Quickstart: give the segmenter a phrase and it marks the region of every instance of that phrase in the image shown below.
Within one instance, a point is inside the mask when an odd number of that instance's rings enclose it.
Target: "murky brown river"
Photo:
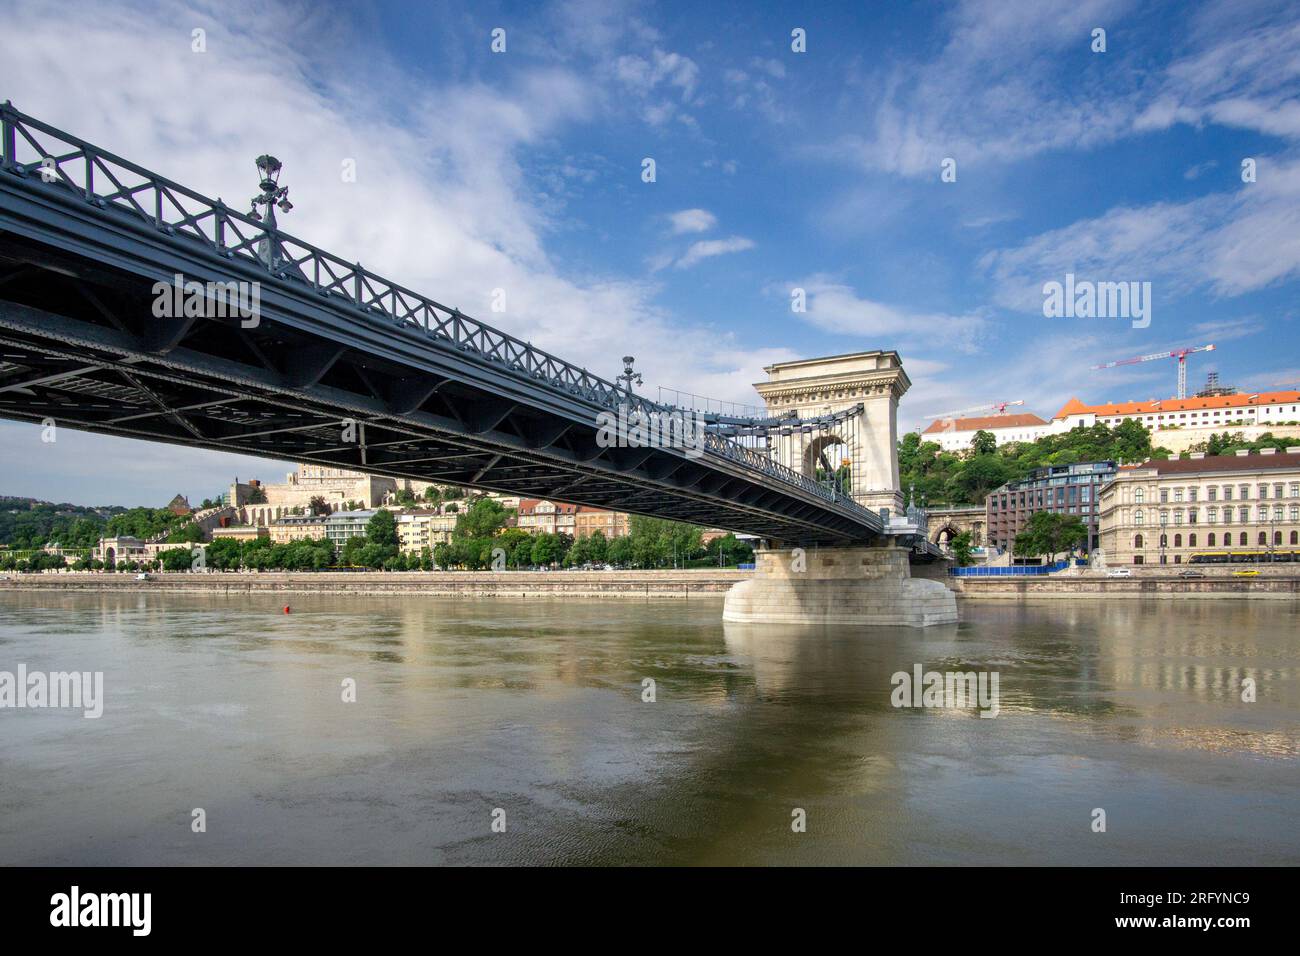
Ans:
[[[535,864],[1300,864],[1300,608],[1288,602],[1207,600],[962,606],[963,624],[927,630],[832,630],[723,625],[720,601],[650,602],[292,596],[293,614],[279,613],[286,597],[0,594],[0,672],[103,671],[103,715],[92,720],[71,709],[0,708],[0,862],[28,864],[530,863]],[[924,670],[998,672],[1001,710],[990,720],[971,708],[894,708],[892,674]],[[192,832],[193,809],[204,810],[207,832]],[[1106,811],[1106,833],[1092,832],[1096,808]],[[796,808],[806,813],[806,832],[791,831]],[[1256,681],[1257,700],[1241,701],[1246,679]],[[346,679],[355,680],[356,702],[343,701]],[[654,702],[644,701],[646,677],[654,680]]]

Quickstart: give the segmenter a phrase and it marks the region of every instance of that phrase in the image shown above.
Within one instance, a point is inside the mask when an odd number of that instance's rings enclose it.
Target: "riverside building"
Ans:
[[[1026,479],[1004,485],[987,495],[985,526],[989,544],[1011,550],[1016,536],[1035,512],[1044,510],[1077,516],[1088,529],[1087,547],[1090,552],[1097,545],[1099,538],[1098,498],[1101,487],[1117,473],[1117,465],[1113,460],[1039,468],[1032,471]]]
[[[1288,447],[1284,453],[1271,449],[1215,457],[1194,452],[1189,459],[1149,462],[1121,469],[1101,493],[1101,546],[1107,564],[1187,564],[1193,555],[1209,554],[1272,557],[1275,553],[1300,551],[1300,447]]]

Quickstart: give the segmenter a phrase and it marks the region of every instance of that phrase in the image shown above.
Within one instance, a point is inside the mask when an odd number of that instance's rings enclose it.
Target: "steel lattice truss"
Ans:
[[[768,419],[712,419],[699,457],[671,448],[603,448],[596,440],[598,413],[624,407],[662,415],[673,411],[519,340],[13,109],[0,105],[0,417],[37,422],[49,419],[71,428],[488,489],[726,527],[788,542],[861,542],[881,532],[880,516],[772,459],[743,440],[784,427],[829,427],[833,422]],[[154,285],[178,274],[201,283],[259,283],[261,316],[253,328],[234,315],[154,316]]]

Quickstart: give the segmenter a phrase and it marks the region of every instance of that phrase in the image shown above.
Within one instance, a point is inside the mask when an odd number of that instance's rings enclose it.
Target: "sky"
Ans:
[[[925,416],[1009,400],[1048,418],[1072,395],[1091,403],[1174,395],[1173,360],[1096,371],[1095,364],[1192,344],[1218,347],[1188,359],[1190,387],[1216,369],[1223,381],[1251,390],[1300,380],[1300,5],[1284,2],[1168,3],[1116,0],[834,3],[690,2],[175,3],[121,0],[1,1],[0,95],[21,110],[209,195],[242,206],[256,189],[255,156],[276,154],[295,207],[280,223],[287,231],[611,378],[631,353],[651,398],[661,386],[752,405],[771,362],[874,349],[897,349],[913,384],[900,406],[900,431],[925,425]],[[177,491],[198,502],[240,479],[280,480],[291,464],[71,432],[42,444],[39,426],[0,421],[0,493],[84,504],[164,505]],[[1092,282],[1150,282],[1150,319],[1044,316],[1043,285],[1070,274]],[[804,290],[805,311],[792,309],[794,289]]]

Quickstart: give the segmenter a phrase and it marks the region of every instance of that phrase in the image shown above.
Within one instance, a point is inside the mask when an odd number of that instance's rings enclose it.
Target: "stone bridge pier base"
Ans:
[[[887,545],[878,547],[814,548],[776,548],[757,551],[755,577],[734,585],[726,594],[722,620],[740,623],[832,624],[924,627],[958,622],[955,594],[939,581],[911,578],[907,550]]]

